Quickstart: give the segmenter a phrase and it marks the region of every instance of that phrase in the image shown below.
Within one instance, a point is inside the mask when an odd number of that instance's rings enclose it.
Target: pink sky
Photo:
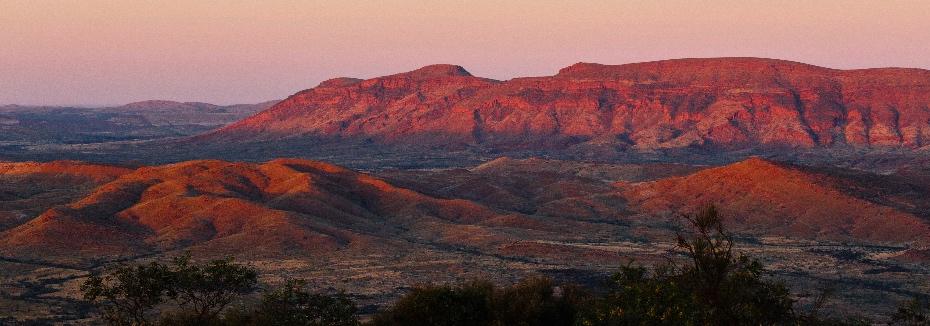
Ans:
[[[555,74],[561,68],[577,62],[616,64],[687,57],[749,56],[785,59],[834,68],[905,67],[930,68],[930,0],[846,0],[632,1],[478,0],[414,1],[394,0],[220,1],[30,0],[26,1],[0,1],[0,104],[107,105],[154,99],[209,102],[218,104],[251,103],[282,98],[330,78],[342,76],[365,78],[401,72],[436,63],[459,64],[476,75],[498,79]]]

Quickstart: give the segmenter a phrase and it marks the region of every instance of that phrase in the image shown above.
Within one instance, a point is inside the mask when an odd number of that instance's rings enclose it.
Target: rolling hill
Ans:
[[[30,305],[49,302],[49,310],[75,300],[81,279],[107,262],[144,262],[190,252],[200,260],[231,256],[263,272],[269,282],[296,276],[309,279],[315,288],[347,291],[370,308],[396,299],[399,289],[420,282],[450,282],[481,276],[507,283],[537,272],[593,285],[632,260],[646,265],[681,256],[674,248],[675,235],[689,230],[681,217],[708,203],[718,206],[738,239],[737,250],[761,259],[776,278],[796,285],[803,300],[812,300],[810,289],[829,283],[848,290],[838,296],[837,310],[855,307],[864,311],[884,311],[926,280],[930,226],[924,170],[904,169],[889,175],[836,168],[808,167],[757,158],[719,167],[672,164],[623,164],[503,158],[465,169],[400,170],[390,169],[364,173],[321,162],[298,159],[279,159],[263,163],[198,160],[158,166],[108,166],[69,161],[46,163],[9,163],[0,166],[3,195],[5,229],[0,232],[0,266],[9,281],[0,284],[0,303],[25,299],[24,293],[36,293]]]

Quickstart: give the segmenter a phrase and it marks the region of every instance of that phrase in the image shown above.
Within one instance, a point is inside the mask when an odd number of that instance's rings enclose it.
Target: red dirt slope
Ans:
[[[0,163],[0,232],[17,226],[34,218],[43,212],[56,205],[68,204],[90,193],[95,188],[133,171],[127,168],[94,164],[72,161],[57,161],[48,163],[25,162],[21,163]]]
[[[825,185],[844,183],[839,180],[830,181],[831,176],[811,173],[805,168],[753,158],[746,161],[726,166],[704,170],[688,176],[634,184],[619,184],[632,210],[644,213],[670,212],[691,213],[698,207],[708,204],[715,204],[728,216],[732,218],[731,229],[758,235],[779,235],[803,238],[860,241],[880,243],[898,243],[907,242],[919,245],[926,245],[930,239],[930,228],[925,221],[909,214],[855,197]]]
[[[70,205],[51,209],[32,221],[0,234],[0,253],[5,256],[29,257],[71,264],[86,264],[92,260],[144,255],[162,251],[184,248],[216,254],[258,255],[269,257],[318,253],[356,246],[366,246],[372,241],[368,235],[389,236],[397,232],[397,225],[415,226],[419,223],[450,224],[447,228],[451,233],[459,223],[476,223],[496,215],[489,210],[473,203],[457,200],[436,200],[411,191],[394,187],[378,179],[328,164],[310,161],[281,159],[263,164],[232,163],[219,161],[193,161],[164,166],[141,168],[97,189],[90,195]],[[386,220],[395,225],[385,226]]]

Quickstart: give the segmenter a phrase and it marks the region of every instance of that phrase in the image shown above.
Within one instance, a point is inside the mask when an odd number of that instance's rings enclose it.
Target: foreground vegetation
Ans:
[[[456,284],[417,284],[393,305],[374,314],[367,325],[716,325],[870,325],[870,320],[854,316],[821,316],[819,310],[829,293],[825,293],[807,311],[799,311],[785,284],[765,278],[763,265],[753,258],[733,252],[733,237],[725,231],[717,210],[711,206],[692,216],[683,216],[693,227],[693,233],[677,235],[677,247],[689,258],[683,262],[672,261],[649,268],[634,265],[632,261],[610,278],[607,292],[599,295],[573,284],[556,285],[550,277],[531,276],[514,285],[500,287],[487,280],[476,279]],[[343,294],[330,296],[308,291],[305,280],[288,280],[281,287],[264,289],[259,302],[231,307],[231,303],[257,290],[257,273],[228,259],[212,261],[204,265],[192,264],[190,255],[183,255],[166,264],[155,262],[140,266],[119,265],[107,268],[106,275],[90,277],[82,287],[86,299],[98,307],[100,322],[112,325],[361,325],[354,302]],[[901,304],[892,321],[896,325],[930,325],[930,301],[919,296]]]
[[[355,304],[345,296],[332,297],[311,293],[305,289],[305,281],[298,279],[288,280],[281,288],[265,290],[260,301],[256,306],[249,308],[238,307],[227,309],[233,301],[257,289],[257,273],[253,270],[234,263],[231,258],[214,261],[202,266],[192,264],[188,253],[174,259],[171,265],[156,262],[136,267],[122,265],[108,268],[107,276],[92,276],[82,286],[85,299],[94,303],[100,310],[100,320],[109,325],[319,325],[350,326],[359,324]]]

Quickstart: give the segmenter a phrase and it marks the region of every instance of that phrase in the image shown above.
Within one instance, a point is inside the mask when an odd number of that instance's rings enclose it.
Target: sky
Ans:
[[[159,0],[0,0],[0,104],[104,106],[147,100],[197,101],[218,104],[254,103],[283,98],[333,77],[369,78],[408,71],[431,64],[459,64],[476,76],[505,80],[517,77],[554,75],[561,68],[580,62],[618,64],[679,58],[745,56],[784,59],[840,69],[903,67],[930,69],[930,0],[737,0],[627,0],[623,1],[499,0],[371,0],[263,1]]]

